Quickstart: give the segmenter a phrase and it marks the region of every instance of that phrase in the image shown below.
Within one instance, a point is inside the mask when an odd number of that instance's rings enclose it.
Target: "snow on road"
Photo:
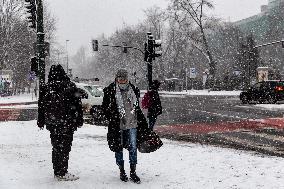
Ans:
[[[79,180],[71,182],[59,182],[54,180],[52,172],[51,153],[51,145],[48,131],[45,130],[41,131],[36,126],[36,121],[30,121],[26,122],[0,122],[0,189],[70,189],[96,189],[107,188],[114,189],[118,188],[129,189],[137,188],[158,189],[187,189],[218,188],[222,189],[227,188],[260,188],[275,189],[284,188],[284,162],[282,158],[259,155],[243,151],[236,151],[232,149],[225,149],[195,144],[164,140],[164,146],[156,152],[149,154],[144,154],[138,153],[138,159],[137,172],[143,182],[139,185],[130,182],[124,183],[119,180],[119,172],[115,162],[114,153],[109,150],[107,145],[106,136],[107,131],[105,127],[101,127],[85,125],[75,133],[72,150],[70,156],[69,171],[80,176]],[[128,165],[126,166],[127,174],[129,171]],[[128,160],[127,152],[124,158]]]

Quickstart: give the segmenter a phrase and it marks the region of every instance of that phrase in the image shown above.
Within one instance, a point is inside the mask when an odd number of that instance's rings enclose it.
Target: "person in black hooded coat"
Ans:
[[[54,172],[54,176],[59,180],[75,180],[80,178],[76,176],[68,173],[68,162],[72,144],[74,131],[79,127],[83,126],[83,116],[81,100],[81,92],[69,78],[61,65],[52,65],[49,73],[48,80],[47,84],[43,88],[42,93],[39,97],[38,119],[37,123],[39,128],[43,129],[45,124],[46,129],[50,131],[50,135],[52,147],[52,160]]]

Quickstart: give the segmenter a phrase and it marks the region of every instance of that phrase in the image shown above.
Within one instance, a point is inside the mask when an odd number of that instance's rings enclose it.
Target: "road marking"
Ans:
[[[243,118],[238,116],[229,115],[217,113],[215,112],[211,112],[202,110],[194,109],[195,110],[191,109],[189,110],[193,111],[200,112],[213,115],[222,117],[233,118],[244,120],[246,120],[249,118],[247,117]]]

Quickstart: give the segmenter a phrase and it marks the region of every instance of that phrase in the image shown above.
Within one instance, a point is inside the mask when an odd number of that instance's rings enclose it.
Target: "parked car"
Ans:
[[[99,85],[95,85],[82,83],[75,83],[78,88],[83,90],[87,93],[87,97],[82,99],[82,103],[84,115],[84,119],[89,122],[91,121],[95,123],[103,124],[105,120],[104,116],[102,112],[103,91],[103,86]]]
[[[247,90],[243,91],[240,95],[240,99],[245,105],[245,103],[249,103],[253,101],[256,101],[260,103],[263,103],[267,101],[269,103],[275,103],[278,101],[284,100],[284,81],[268,81],[270,80],[266,81],[259,82],[254,85]]]

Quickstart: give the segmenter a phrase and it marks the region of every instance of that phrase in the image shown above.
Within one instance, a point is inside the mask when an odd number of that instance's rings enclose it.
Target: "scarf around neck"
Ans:
[[[121,91],[121,90],[116,82],[115,89],[116,93],[115,96],[118,109],[120,115],[120,119],[121,118],[125,117],[125,109],[122,96]],[[127,90],[127,97],[131,102],[132,107],[132,111],[135,111],[135,109],[138,105],[138,101],[136,97],[136,94],[135,94],[133,89],[132,88],[130,84]]]

